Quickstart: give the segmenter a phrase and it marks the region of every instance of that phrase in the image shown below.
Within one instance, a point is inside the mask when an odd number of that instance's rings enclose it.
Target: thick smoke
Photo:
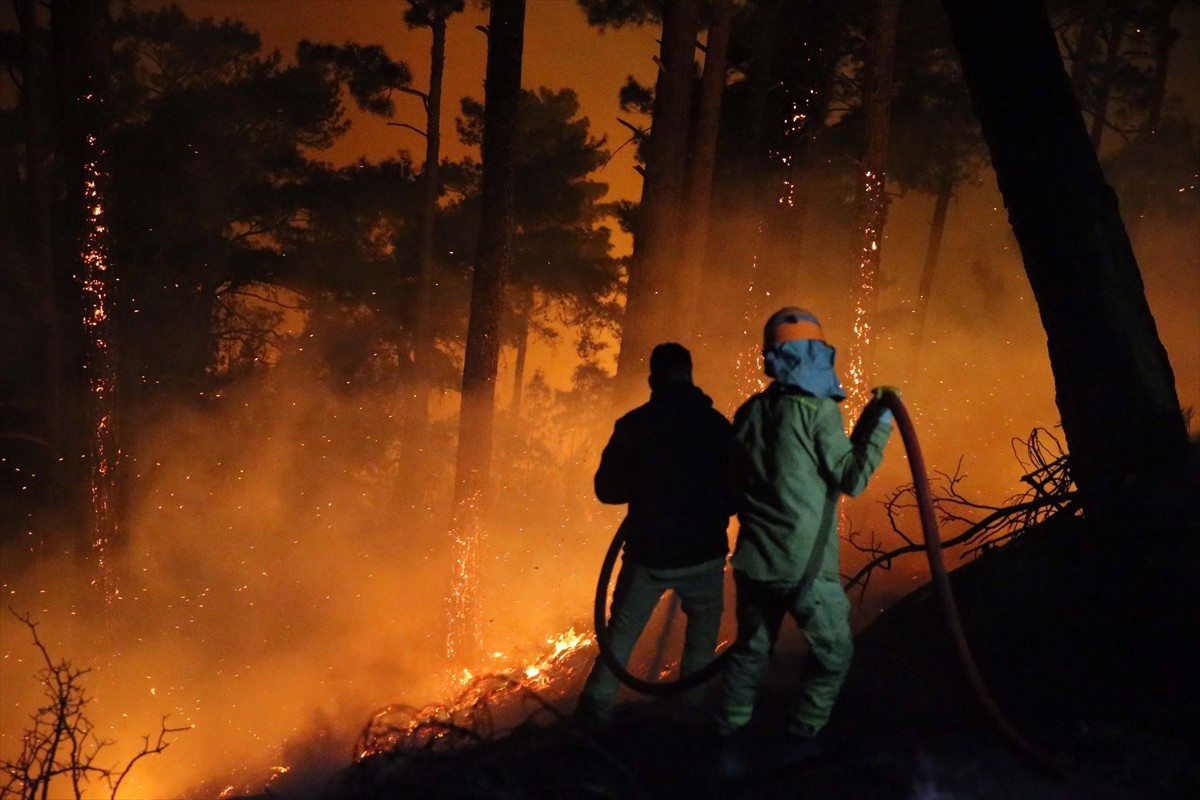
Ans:
[[[40,558],[19,578],[5,571],[6,604],[33,617],[51,654],[94,669],[82,681],[94,699],[87,707],[103,738],[117,740],[112,760],[157,730],[163,714],[171,727],[191,725],[162,755],[141,761],[121,793],[128,797],[180,796],[202,786],[206,790],[259,788],[275,765],[310,769],[319,752],[333,766],[348,764],[354,739],[372,711],[391,702],[418,706],[447,697],[451,674],[445,655],[451,570],[445,486],[409,473],[394,452],[392,400],[341,395],[303,371],[282,369],[264,384],[235,388],[210,407],[168,411],[139,431],[128,431],[123,489],[129,508],[121,543],[110,550],[118,599],[108,606],[96,586],[97,567],[78,557]],[[541,459],[500,469],[499,523],[485,532],[479,582],[484,612],[484,648],[518,660],[542,655],[546,638],[586,622],[594,574],[613,526],[588,500],[589,483],[571,487],[572,461],[587,462],[595,456],[586,447],[568,458],[550,449],[543,436]],[[39,660],[27,630],[10,614],[1,619],[4,647],[3,754],[13,757],[40,689],[33,676]],[[522,450],[539,442],[522,434]]]

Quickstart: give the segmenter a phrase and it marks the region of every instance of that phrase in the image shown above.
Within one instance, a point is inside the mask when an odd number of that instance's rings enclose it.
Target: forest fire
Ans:
[[[764,386],[760,324],[774,308],[797,302],[820,317],[851,397],[841,408],[851,423],[874,383],[896,384],[914,410],[933,470],[945,479],[944,512],[969,552],[1015,538],[1017,528],[1078,507],[1040,503],[992,539],[977,532],[974,516],[1003,502],[1038,470],[1014,467],[1009,444],[1059,421],[1064,443],[1111,405],[1082,394],[1070,433],[1055,387],[1092,387],[1093,341],[1051,367],[1046,340],[1080,326],[1075,306],[1115,309],[1081,294],[1107,283],[1062,274],[1057,257],[1027,264],[1002,195],[946,21],[906,20],[903,84],[874,93],[859,11],[830,13],[824,4],[732,3],[735,42],[715,88],[723,110],[701,125],[696,98],[676,104],[678,126],[654,109],[663,20],[616,21],[602,38],[575,3],[546,3],[522,25],[534,48],[505,103],[478,101],[486,47],[505,39],[475,4],[346,2],[311,28],[260,3],[46,3],[18,0],[0,18],[11,45],[0,56],[0,324],[0,512],[4,594],[0,758],[33,776],[28,751],[60,674],[87,681],[77,696],[105,750],[138,763],[117,797],[223,797],[313,786],[318,772],[484,743],[534,719],[561,719],[595,654],[595,637],[582,628],[604,548],[622,512],[592,496],[600,450],[624,410],[613,399],[622,380],[646,393],[645,375],[615,374],[620,343],[676,337],[694,351],[696,382],[727,415]],[[1085,197],[1117,196],[1133,210],[1128,238],[1115,215],[1100,221],[1137,247],[1146,291],[1131,253],[1085,253],[1070,265],[1118,265],[1155,312],[1108,316],[1140,321],[1141,353],[1162,351],[1152,370],[1121,369],[1121,386],[1149,374],[1174,431],[1200,396],[1194,175],[1174,175],[1196,152],[1192,107],[1173,98],[1166,50],[1179,38],[1167,3],[1134,52],[1122,48],[1124,19],[1060,20],[1064,45],[1094,27],[1115,37],[1111,53],[1068,47],[1085,104],[1067,116],[1092,121],[1094,144],[1079,160],[1115,185],[1087,178]],[[865,589],[864,566],[892,565],[892,538],[910,542],[904,458],[892,447],[867,497],[842,510],[843,570]],[[665,253],[682,237],[676,212],[689,196],[709,245],[686,281],[697,297],[674,300],[675,263],[647,270],[646,306],[627,302],[645,252],[627,252],[631,232]],[[496,355],[476,377],[495,391],[487,425],[467,430],[458,417],[477,307],[499,320],[483,337]],[[454,517],[455,451],[478,430],[493,457],[466,514]],[[1099,237],[1071,235],[1074,209],[1029,202],[1022,228],[1079,253]],[[859,626],[927,577],[916,560],[872,582],[872,596],[850,613]],[[473,290],[483,230],[505,228],[502,278]],[[640,188],[658,169],[648,131],[677,154],[669,183],[676,200]],[[862,123],[867,105],[896,103],[890,145]],[[520,140],[482,155],[495,108]],[[711,124],[714,163],[702,170],[693,140]],[[711,61],[687,30],[683,58]],[[1070,125],[1029,123],[1047,142]],[[395,98],[422,103],[427,130]],[[1057,310],[1030,290],[1055,283]],[[414,132],[427,148],[424,162],[405,149]],[[1046,484],[1068,483],[1056,456]],[[36,620],[40,641],[12,635]]]

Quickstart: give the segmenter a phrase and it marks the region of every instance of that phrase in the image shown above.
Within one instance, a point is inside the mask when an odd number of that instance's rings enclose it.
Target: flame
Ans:
[[[511,718],[528,706],[531,699],[542,709],[549,708],[551,699],[565,696],[576,678],[582,678],[585,666],[592,664],[591,649],[595,642],[594,634],[578,631],[572,626],[563,633],[545,638],[545,652],[524,665],[500,652],[492,653],[491,664],[478,672],[464,668],[453,676],[450,698],[418,709],[399,704],[388,706],[376,712],[364,730],[354,750],[357,761],[390,752],[453,748],[475,742],[527,718],[528,714],[504,723],[505,711]]]

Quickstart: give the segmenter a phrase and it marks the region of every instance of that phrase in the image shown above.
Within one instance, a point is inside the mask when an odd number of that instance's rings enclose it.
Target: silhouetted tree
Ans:
[[[97,380],[107,381],[102,388],[108,392],[113,386],[88,333],[108,321],[109,307],[96,307],[91,294],[101,243],[107,245],[108,224],[89,212],[107,203],[110,135],[110,22],[107,3],[35,3],[15,2],[16,31],[5,31],[0,57],[17,89],[17,107],[2,143],[10,169],[3,177],[6,211],[11,214],[0,272],[11,290],[17,335],[5,341],[7,367],[0,391],[0,435],[29,474],[38,476],[29,494],[42,494],[73,522],[92,507],[88,476],[95,464],[95,423],[109,412],[97,410]],[[86,249],[91,247],[97,257],[88,261]]]
[[[728,48],[732,25],[733,0],[711,0],[708,33],[704,51],[704,67],[701,75],[686,195],[686,201],[677,280],[679,297],[677,302],[678,312],[682,319],[681,335],[690,340],[695,332],[709,234],[710,210],[720,125],[721,106],[727,82]]]
[[[926,339],[926,325],[940,261],[941,247],[952,201],[959,186],[977,181],[987,162],[987,153],[953,47],[947,24],[939,3],[909,2],[902,5],[900,45],[897,62],[897,82],[890,136],[889,177],[903,193],[914,190],[933,197],[934,205],[922,267],[913,302],[909,359],[904,373],[909,383],[919,379],[920,354]]]
[[[474,270],[463,372],[451,529],[457,545],[453,595],[458,603],[448,642],[450,656],[472,654],[479,643],[478,599],[471,593],[479,540],[491,475],[492,437],[503,296],[511,263],[515,205],[515,153],[520,102],[525,10],[525,0],[492,0],[489,17],[482,158],[481,225]]]
[[[958,52],[1045,329],[1061,419],[1071,453],[1072,471],[1091,511],[1102,511],[1121,496],[1116,490],[1173,474],[1188,437],[1174,386],[1173,373],[1148,306],[1141,277],[1118,210],[1115,194],[1105,181],[1061,58],[1044,6],[1037,0],[944,1]]]
[[[672,320],[676,285],[671,274],[681,235],[687,176],[687,157],[690,103],[695,74],[694,57],[699,20],[697,0],[668,0],[663,7],[662,39],[654,98],[654,112],[633,253],[629,266],[625,309],[617,371],[618,403],[643,380],[651,346],[678,331],[680,320]]]
[[[261,56],[259,38],[238,21],[189,20],[177,6],[150,12],[133,11],[118,20],[116,47],[120,104],[114,141],[115,253],[125,273],[122,289],[126,300],[118,317],[128,393],[149,398],[165,392],[196,396],[210,388],[223,342],[231,337],[247,342],[264,330],[238,333],[246,319],[230,312],[229,298],[258,282],[282,281],[292,268],[288,253],[278,245],[292,226],[305,226],[303,185],[324,170],[308,158],[306,150],[326,148],[347,129],[340,93],[345,85],[358,104],[375,114],[391,113],[390,91],[409,82],[408,68],[389,59],[378,46],[298,44],[295,64],[284,66],[279,55]]]
[[[862,79],[861,100],[865,125],[865,144],[859,168],[855,231],[859,244],[857,262],[851,266],[857,271],[854,331],[856,335],[849,348],[847,369],[851,401],[861,406],[866,403],[869,374],[874,371],[872,326],[877,305],[877,291],[888,202],[887,193],[888,155],[900,1],[896,0],[876,0],[867,36],[867,58]]]
[[[431,33],[429,86],[427,92],[411,91],[421,98],[425,112],[425,154],[422,175],[423,196],[419,214],[419,237],[417,243],[417,260],[419,267],[418,291],[415,306],[416,320],[411,339],[411,359],[415,368],[410,407],[405,423],[409,430],[406,452],[411,457],[424,448],[422,440],[426,432],[430,391],[435,385],[437,350],[434,333],[433,298],[438,268],[435,252],[435,223],[441,191],[440,170],[440,135],[443,80],[448,17],[463,10],[464,0],[408,0],[409,7],[403,16],[409,28],[428,27]]]
[[[519,414],[528,341],[533,330],[552,337],[553,331],[544,321],[552,308],[571,326],[587,329],[610,325],[613,311],[609,298],[616,289],[616,262],[609,256],[610,230],[597,224],[608,209],[600,202],[608,186],[589,179],[608,159],[604,140],[591,137],[587,117],[578,117],[579,105],[575,91],[565,89],[556,91],[541,87],[536,92],[523,91],[517,134],[513,257],[506,317],[503,326],[505,340],[516,348],[512,414]],[[482,144],[484,106],[468,98],[462,101],[463,115],[458,122],[460,137],[465,144]],[[478,203],[469,201],[459,207],[466,217],[477,217]]]

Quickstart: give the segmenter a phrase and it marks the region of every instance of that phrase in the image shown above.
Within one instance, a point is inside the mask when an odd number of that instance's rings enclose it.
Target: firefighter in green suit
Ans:
[[[849,602],[840,583],[837,526],[839,496],[860,494],[879,463],[891,430],[891,415],[881,400],[890,387],[875,389],[852,434],[847,436],[839,404],[846,396],[833,369],[835,351],[825,341],[818,319],[804,308],[786,307],[772,315],[764,327],[764,367],[773,383],[741,405],[734,418],[733,480],[740,532],[731,561],[737,592],[738,633],[725,676],[717,718],[723,744],[721,769],[729,775],[746,770],[749,749],[741,732],[749,720],[784,615],[794,617],[810,646],[799,694],[789,711],[785,755],[801,759],[820,751],[815,737],[828,720],[850,664],[853,649],[849,618]]]

